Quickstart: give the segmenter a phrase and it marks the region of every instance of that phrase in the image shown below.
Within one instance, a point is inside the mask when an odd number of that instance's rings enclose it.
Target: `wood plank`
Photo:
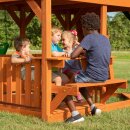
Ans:
[[[63,68],[64,68],[65,64],[65,61],[61,60],[60,61],[58,60],[52,60],[51,63],[52,67]]]
[[[22,94],[21,85],[21,65],[19,64],[20,65],[15,65],[16,69],[16,102],[15,100],[16,104],[21,104],[22,100],[21,98]]]
[[[30,115],[34,116],[41,117],[41,111],[37,109],[30,109],[32,108],[28,109],[30,108],[26,109],[28,108],[24,109],[26,108],[22,107],[24,108],[20,107],[15,106],[17,107],[10,105],[4,105],[0,104],[0,110],[3,111],[3,110],[6,111],[15,113],[19,113],[25,115]]]
[[[62,0],[63,1],[59,0],[52,0],[53,5],[62,5],[71,4],[75,4],[76,2],[81,3],[81,2],[88,3],[97,4],[104,5],[115,6],[126,7],[130,7],[130,4],[128,0],[120,1],[122,0],[68,0],[70,1]]]
[[[102,5],[101,7],[100,14],[100,33],[105,36],[107,36],[107,6]]]
[[[3,61],[4,63],[3,57],[0,57],[0,101],[3,101],[3,86],[4,88],[3,81],[3,72],[4,74],[3,67]]]
[[[8,60],[6,64],[6,75],[7,83],[6,90],[7,90],[6,93],[7,91],[6,97],[6,101],[10,103],[12,102],[12,70],[11,59],[7,57],[7,61]]]
[[[125,100],[127,101],[123,101],[107,104],[102,104],[96,103],[96,106],[102,110],[104,112],[108,112],[114,110],[122,109],[125,108],[130,107],[130,100]],[[54,122],[63,121],[69,117],[71,116],[71,114],[68,108],[67,107],[63,107],[65,108],[58,109],[53,112],[54,113],[50,115],[48,119],[48,122]],[[83,115],[89,115],[90,113],[90,109],[88,105],[86,104],[82,104],[82,106],[76,105],[76,109]]]
[[[108,87],[106,88],[106,92],[101,95],[100,103],[101,101],[101,103],[105,103],[113,94],[118,88],[118,86],[117,85],[113,85],[113,87]]]
[[[34,82],[33,80],[34,84],[34,90],[33,94],[34,92],[34,97],[33,102],[33,104],[34,102],[33,107],[40,107],[41,105],[41,93],[40,95],[41,91],[41,64],[40,60],[34,60],[32,64],[33,65],[35,66],[34,71]]]
[[[31,65],[28,63],[26,64],[25,65],[26,72],[25,77],[25,104],[26,106],[30,106],[31,104]]]
[[[73,87],[74,86],[75,87],[76,86],[80,88],[81,87],[92,87],[105,86],[115,84],[123,84],[125,89],[127,86],[127,80],[119,79],[114,79],[112,80],[108,80],[104,82],[94,83],[72,83],[66,84],[67,87],[71,87],[69,86]],[[122,88],[123,88],[123,86],[119,86]]]
[[[21,1],[19,0],[0,0],[0,3],[5,2],[10,2]]]
[[[35,0],[26,0],[27,3],[35,14],[38,18],[41,23],[41,8],[40,7]]]
[[[41,0],[42,17],[42,20],[40,20],[45,22],[42,22],[42,100],[41,98],[42,102],[42,108],[41,106],[42,115],[42,119],[44,120],[48,120],[48,118],[50,115],[50,111],[51,105],[50,107],[51,97],[51,66],[50,62],[48,62],[47,58],[50,57],[51,57],[51,48],[50,50],[51,46],[51,0]]]

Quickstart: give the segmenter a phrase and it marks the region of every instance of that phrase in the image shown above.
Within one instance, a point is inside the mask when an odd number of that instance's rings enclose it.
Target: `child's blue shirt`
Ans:
[[[56,51],[57,52],[63,52],[63,49],[58,46],[60,45],[52,43],[51,50],[52,52]]]

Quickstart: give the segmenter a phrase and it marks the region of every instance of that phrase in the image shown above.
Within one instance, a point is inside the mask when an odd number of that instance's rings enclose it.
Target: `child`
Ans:
[[[62,34],[62,42],[64,49],[65,53],[66,51],[68,55],[70,58],[70,55],[78,44],[79,44],[78,42],[77,31],[75,30],[71,30],[73,31],[64,31]],[[75,75],[81,72],[79,71],[82,71],[82,68],[79,60],[66,60],[65,65],[65,67],[63,69],[63,73],[65,73],[70,79]],[[79,94],[78,92],[77,99],[79,102],[83,102],[83,99],[80,93]]]
[[[16,51],[12,54],[11,61],[13,63],[27,63],[31,61],[31,59],[33,56],[29,53],[30,49],[29,50],[30,43],[29,39],[25,38],[16,37],[14,40],[14,46]],[[26,80],[25,79],[25,67],[22,67],[21,70],[21,75],[22,79]],[[34,80],[34,70],[32,70],[31,73],[31,79]]]
[[[31,44],[30,43],[28,39],[23,39],[19,37],[16,37],[14,40],[14,47],[16,51],[12,54],[12,58],[11,59],[12,63],[21,63],[30,62],[31,61],[31,57],[29,57],[29,56],[25,54],[25,49],[27,44]]]
[[[83,30],[84,37],[80,44],[71,54],[71,58],[73,59],[79,56],[82,52],[84,49],[87,53],[87,66],[86,71],[82,72],[81,72],[74,77],[75,82],[103,82],[108,79],[108,71],[110,59],[111,49],[109,39],[104,36],[98,33],[98,31],[100,28],[100,21],[99,16],[94,13],[87,13],[81,17],[82,30]],[[76,109],[71,96],[69,96],[66,98],[66,102],[69,104],[69,108],[71,112],[75,112],[75,115],[73,115],[65,121],[68,122],[81,122],[82,117]],[[101,114],[101,110],[96,108],[95,104],[93,103],[89,93],[87,90],[87,88],[81,88],[80,91],[84,97],[87,101],[90,107],[92,116],[93,115],[97,115]]]
[[[52,45],[51,49],[52,53],[52,56],[56,56],[54,57],[59,56],[64,56],[65,55],[65,51],[64,53],[63,50],[59,47],[58,43],[60,42],[61,38],[61,36],[62,32],[60,28],[56,27],[52,27]],[[53,68],[52,77],[52,82],[53,82],[58,86],[64,85],[65,84],[69,82],[69,80],[67,76],[65,74],[61,73],[61,70],[57,69],[54,70]]]

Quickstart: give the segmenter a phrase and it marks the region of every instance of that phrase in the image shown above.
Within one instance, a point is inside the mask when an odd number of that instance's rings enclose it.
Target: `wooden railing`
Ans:
[[[39,59],[35,59],[30,62],[31,63],[21,64],[13,64],[12,65],[10,56],[6,56],[4,57],[0,57],[0,95],[0,103],[7,104],[13,104],[21,106],[33,107],[40,108],[41,104],[41,60]],[[21,68],[23,68],[24,66],[25,75],[23,79],[22,80],[21,73]],[[32,77],[31,73],[35,74],[33,75],[34,79],[33,80],[31,79]]]

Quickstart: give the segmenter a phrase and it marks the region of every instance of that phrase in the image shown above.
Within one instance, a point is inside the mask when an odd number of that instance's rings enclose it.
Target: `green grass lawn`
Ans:
[[[89,116],[85,117],[85,122],[77,124],[73,124],[57,123],[48,123],[41,121],[42,120],[35,117],[24,116],[17,114],[13,114],[5,112],[1,112],[0,115],[0,130],[130,130],[130,108],[126,108],[124,109],[118,110],[104,113],[103,112],[101,116]],[[129,92],[130,94],[130,69],[129,71],[130,65],[130,52],[112,52],[112,56],[113,55],[115,59],[114,64],[115,77],[118,78],[127,79],[129,84],[129,87],[126,89],[121,90],[123,89],[117,90],[120,92]]]

